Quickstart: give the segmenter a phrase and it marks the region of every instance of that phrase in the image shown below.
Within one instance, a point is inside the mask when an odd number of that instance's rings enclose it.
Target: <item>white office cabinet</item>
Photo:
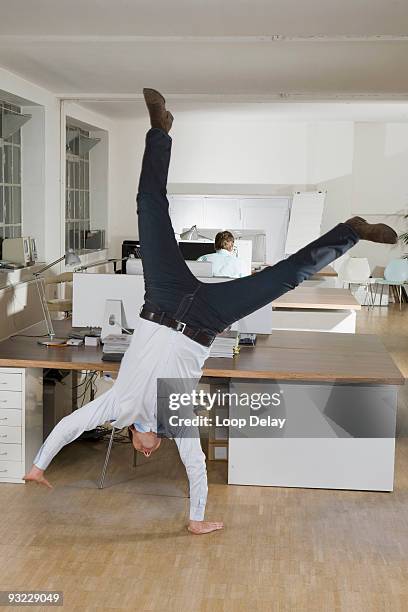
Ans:
[[[266,262],[273,264],[284,257],[291,197],[287,196],[260,196],[180,195],[169,195],[170,215],[175,232],[179,233],[185,228],[197,225],[201,234],[206,235],[205,229],[210,227],[214,230],[225,229],[237,232],[239,230],[257,230],[266,234]]]
[[[43,372],[41,368],[0,368],[0,483],[23,483],[23,476],[31,466],[34,458],[43,440]]]

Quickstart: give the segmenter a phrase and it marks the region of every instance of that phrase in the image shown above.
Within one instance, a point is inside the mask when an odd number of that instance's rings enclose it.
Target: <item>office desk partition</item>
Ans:
[[[362,335],[276,331],[272,335],[258,338],[256,347],[243,347],[236,358],[208,358],[202,374],[211,380],[215,390],[219,381],[229,381],[230,390],[239,390],[242,383],[252,389],[283,390],[285,416],[289,427],[278,436],[259,439],[230,437],[228,479],[229,484],[365,489],[390,491],[393,487],[395,428],[398,386],[404,384],[403,377],[379,339],[373,335]],[[29,432],[42,428],[38,390],[39,376],[43,368],[117,372],[120,364],[101,361],[102,349],[89,347],[46,348],[38,345],[35,338],[16,337],[0,342],[0,369],[9,378],[15,374],[23,375],[25,371],[37,381],[22,403],[21,419],[17,425],[2,427],[11,434],[25,436],[24,445],[30,451],[23,460],[21,450],[2,441],[0,447],[4,452],[17,452],[18,465],[10,479],[5,472],[0,473],[0,482],[21,482],[22,473],[31,459],[39,440]],[[306,416],[309,426],[304,437],[292,429]],[[69,321],[55,321],[58,335],[66,335],[70,329]],[[42,327],[38,325],[26,330],[26,334],[42,333]],[[22,386],[9,392],[25,393]],[[35,409],[29,409],[28,401],[34,401]],[[6,463],[0,453],[0,469]],[[29,422],[34,416],[34,426]],[[20,443],[13,438],[13,445]]]

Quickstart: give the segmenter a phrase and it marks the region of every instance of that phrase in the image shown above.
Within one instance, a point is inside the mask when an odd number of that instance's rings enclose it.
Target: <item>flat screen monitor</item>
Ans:
[[[191,260],[195,261],[201,256],[215,252],[214,243],[209,242],[187,241],[180,241],[179,244],[180,249],[185,260]]]

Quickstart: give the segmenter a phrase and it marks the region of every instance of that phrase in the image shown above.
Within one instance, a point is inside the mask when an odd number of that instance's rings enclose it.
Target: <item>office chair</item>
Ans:
[[[54,298],[50,299],[47,299],[47,307],[50,312],[63,312],[66,318],[72,311],[72,298]],[[72,283],[73,279],[73,272],[65,272],[58,275],[46,277],[44,280],[46,286],[56,285],[56,286],[65,284],[66,283]]]
[[[408,260],[403,258],[397,258],[399,259],[394,259],[389,262],[384,271],[383,278],[376,278],[375,281],[376,292],[378,284],[381,286],[380,301],[380,306],[382,305],[382,301],[384,289],[386,285],[388,293],[389,291],[390,287],[394,294],[394,300],[398,299],[400,311],[401,310],[403,298],[405,295],[405,287],[408,283]]]
[[[115,432],[116,431],[114,427],[112,427],[112,431],[110,437],[103,467],[98,487],[100,489],[104,489],[104,483],[107,470],[110,458]],[[133,468],[137,467],[137,452],[134,448],[132,444],[133,456]],[[128,435],[131,442],[132,443],[132,436],[128,428]]]

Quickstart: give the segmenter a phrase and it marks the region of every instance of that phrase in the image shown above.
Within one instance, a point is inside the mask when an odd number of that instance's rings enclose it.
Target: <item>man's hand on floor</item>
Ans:
[[[34,464],[31,469],[23,478],[27,482],[34,482],[39,485],[43,485],[50,489],[54,488],[44,476],[44,471],[39,469]]]
[[[195,521],[189,520],[188,530],[193,534],[198,535],[210,533],[217,530],[223,529],[224,525],[222,522]]]

